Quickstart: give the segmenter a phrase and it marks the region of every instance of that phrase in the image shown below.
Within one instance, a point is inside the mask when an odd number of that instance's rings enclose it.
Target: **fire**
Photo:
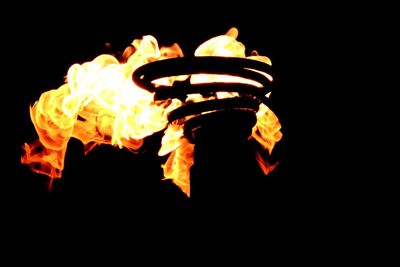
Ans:
[[[178,44],[159,48],[157,40],[151,34],[135,40],[124,52],[122,60],[107,54],[100,55],[90,62],[72,65],[68,71],[65,83],[58,88],[43,93],[30,109],[30,115],[39,139],[30,144],[24,144],[25,154],[21,157],[21,162],[29,165],[32,171],[47,175],[52,179],[61,177],[67,145],[71,137],[78,139],[85,145],[85,154],[100,144],[107,144],[136,151],[141,147],[146,137],[160,131],[165,130],[158,156],[170,155],[163,167],[165,178],[171,178],[189,197],[190,193],[190,168],[193,164],[194,145],[185,138],[183,132],[183,125],[175,123],[168,124],[168,113],[189,101],[200,102],[214,97],[205,97],[200,94],[190,94],[183,103],[177,99],[154,101],[154,94],[137,86],[132,80],[132,73],[139,67],[150,62],[176,57],[183,57],[183,53]],[[225,34],[210,39],[199,46],[195,52],[195,56],[241,57],[261,61],[271,65],[270,59],[253,51],[251,56],[246,57],[244,44],[236,40],[238,33],[237,28],[232,28]],[[252,136],[262,147],[271,153],[274,146],[282,137],[281,126],[277,117],[266,105],[261,104],[257,117],[257,123],[253,129]],[[190,83],[211,82],[230,82],[255,83],[243,78],[223,75],[197,74],[190,77]],[[155,80],[156,85],[172,85],[175,80],[186,80],[188,76],[177,76]],[[258,151],[256,158],[265,174],[273,169]],[[239,93],[217,92],[216,98],[236,97]],[[272,77],[263,72],[266,77],[272,81]]]

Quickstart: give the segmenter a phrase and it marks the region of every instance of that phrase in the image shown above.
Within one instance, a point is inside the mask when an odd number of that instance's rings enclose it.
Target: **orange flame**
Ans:
[[[171,178],[188,196],[190,195],[189,170],[193,163],[194,146],[183,136],[183,125],[168,123],[167,115],[173,110],[184,104],[178,99],[159,101],[153,101],[154,93],[150,93],[134,84],[131,77],[135,69],[149,62],[170,58],[184,56],[178,44],[159,48],[157,40],[151,34],[139,39],[135,39],[124,52],[121,62],[113,56],[105,54],[96,57],[93,61],[74,65],[69,68],[65,84],[56,89],[45,92],[30,108],[30,116],[40,139],[30,144],[24,144],[25,155],[21,157],[21,162],[29,165],[32,171],[47,175],[52,179],[61,177],[67,145],[71,137],[78,139],[85,145],[85,154],[99,144],[108,144],[136,151],[142,146],[144,138],[165,129],[161,147],[158,154],[161,156],[171,154],[163,166],[165,178]],[[195,56],[245,57],[245,45],[236,40],[238,33],[237,28],[232,28],[226,34],[212,38],[198,47],[195,52]],[[267,106],[261,104],[257,116],[258,120],[253,129],[252,137],[271,153],[274,146],[282,137],[280,121]],[[254,84],[255,82],[243,78],[224,75],[197,74],[190,77],[191,83],[210,82],[237,82]],[[153,82],[159,85],[172,85],[175,80],[186,80],[188,76],[177,76],[159,79]],[[258,153],[256,158],[265,174],[274,169]],[[247,58],[272,64],[268,58],[254,52]],[[206,98],[199,94],[191,94],[185,101],[202,101],[211,97]],[[217,92],[216,98],[236,97],[239,93]],[[268,79],[273,80],[268,74],[263,73]]]

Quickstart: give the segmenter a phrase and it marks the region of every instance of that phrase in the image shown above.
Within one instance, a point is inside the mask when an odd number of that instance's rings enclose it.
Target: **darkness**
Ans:
[[[29,105],[34,103],[43,92],[57,88],[61,85],[70,65],[93,60],[98,55],[104,53],[121,53],[133,40],[148,34],[155,36],[160,46],[178,43],[186,55],[192,54],[197,46],[211,38],[224,33],[231,27],[237,27],[239,31],[238,40],[245,44],[247,56],[254,49],[271,59],[274,71],[274,89],[271,96],[271,107],[281,121],[283,138],[276,146],[270,159],[272,163],[280,161],[275,170],[267,176],[261,177],[250,158],[252,144],[248,143],[229,146],[213,139],[198,156],[211,163],[199,171],[203,176],[208,172],[210,176],[205,178],[211,187],[221,188],[222,181],[229,183],[229,175],[236,176],[236,184],[231,188],[235,194],[222,192],[212,199],[220,209],[251,206],[256,206],[262,209],[289,210],[294,207],[294,191],[297,183],[291,173],[291,157],[289,151],[291,134],[290,129],[289,98],[295,87],[291,71],[293,67],[291,43],[294,37],[291,26],[286,26],[284,12],[270,16],[266,13],[259,11],[248,17],[235,16],[238,12],[229,13],[222,17],[214,14],[203,15],[186,12],[186,16],[176,17],[165,15],[151,14],[149,21],[122,15],[116,19],[104,19],[93,21],[79,19],[68,25],[54,20],[50,17],[27,24],[14,33],[20,36],[17,61],[24,60],[24,73],[16,98],[16,108],[14,113],[16,125],[15,162],[16,174],[11,193],[22,198],[26,206],[43,204],[47,207],[63,209],[79,207],[83,210],[101,208],[111,209],[128,207],[148,208],[157,211],[179,211],[186,212],[193,209],[192,202],[169,180],[161,181],[162,173],[161,165],[167,158],[157,157],[162,132],[145,139],[144,146],[138,155],[125,150],[107,146],[99,146],[85,156],[81,142],[72,138],[69,142],[62,179],[55,179],[52,193],[47,192],[48,178],[31,172],[27,166],[20,164],[23,142],[33,142],[37,137],[29,116]],[[226,166],[226,174],[221,169],[221,165]],[[243,170],[235,173],[231,169]],[[247,174],[245,170],[251,170],[252,174]],[[208,191],[203,182],[203,190]],[[208,158],[204,155],[215,155]],[[22,41],[29,40],[29,44]],[[219,179],[213,183],[212,179]]]
[[[388,187],[386,182],[383,190],[377,184],[386,177],[380,173],[369,178],[371,168],[386,169],[386,164],[378,164],[378,158],[385,159],[394,157],[371,152],[371,147],[381,146],[379,136],[365,139],[367,133],[376,133],[375,120],[371,120],[370,107],[358,108],[362,96],[367,95],[359,81],[369,81],[370,68],[357,78],[356,70],[362,61],[369,68],[382,67],[374,61],[387,49],[366,46],[370,41],[383,42],[376,34],[386,28],[376,26],[381,19],[375,12],[363,12],[359,5],[352,10],[347,4],[324,5],[286,2],[279,9],[267,3],[257,4],[247,1],[216,7],[217,3],[193,2],[179,5],[171,2],[144,4],[140,6],[134,1],[119,5],[109,2],[85,9],[79,5],[61,5],[58,1],[54,7],[24,4],[12,18],[5,18],[2,42],[10,46],[2,53],[10,58],[12,85],[2,90],[14,93],[15,103],[11,118],[15,124],[15,142],[10,142],[15,155],[11,164],[15,175],[2,177],[1,196],[6,196],[4,203],[18,216],[2,216],[20,223],[17,232],[39,233],[41,241],[45,232],[57,238],[74,226],[103,240],[105,229],[124,238],[131,230],[150,234],[146,227],[133,227],[134,223],[157,217],[151,229],[173,234],[167,241],[180,241],[186,247],[195,250],[188,242],[211,228],[218,230],[204,235],[207,247],[216,239],[230,237],[231,246],[244,247],[260,244],[262,260],[268,260],[269,244],[290,258],[318,260],[318,256],[329,254],[325,259],[337,259],[339,254],[352,254],[360,247],[375,248],[371,234],[373,229],[383,237],[381,230],[389,228],[380,213],[374,214],[374,209],[384,210],[389,202],[369,201],[380,198]],[[210,38],[224,33],[233,26],[239,29],[239,40],[244,44],[248,55],[253,49],[271,59],[274,72],[274,86],[271,97],[271,107],[282,123],[283,140],[277,143],[270,160],[279,164],[273,172],[263,178],[254,166],[252,145],[230,137],[204,136],[196,153],[197,165],[192,168],[193,192],[197,191],[198,202],[192,202],[170,181],[162,181],[161,163],[166,159],[156,157],[162,132],[147,138],[140,154],[102,145],[84,157],[81,141],[70,139],[62,180],[55,180],[53,192],[46,192],[48,178],[31,172],[28,167],[20,163],[23,143],[36,140],[36,133],[29,117],[29,105],[34,103],[42,93],[60,87],[71,64],[92,61],[98,54],[122,52],[133,40],[148,34],[155,36],[161,46],[178,43],[186,55],[192,54],[197,46]],[[194,225],[181,215],[191,214],[202,223]],[[367,120],[368,130],[354,131],[362,120]],[[151,247],[157,253],[167,247],[154,242]],[[239,242],[240,237],[254,238],[262,242]],[[68,255],[59,249],[55,254],[62,260]],[[381,93],[381,86],[368,95],[375,97]],[[352,42],[364,32],[366,37],[362,42]],[[359,13],[368,18],[369,24],[358,18]],[[378,227],[377,221],[383,221],[385,227]],[[356,76],[354,84],[346,82]],[[71,247],[79,245],[76,238]],[[385,81],[386,74],[377,78]],[[201,245],[202,257],[206,247]],[[185,234],[182,239],[176,237],[181,233]],[[375,105],[380,101],[366,101]],[[129,242],[139,244],[132,237]],[[218,254],[223,246],[218,244]],[[292,246],[295,253],[287,251]]]

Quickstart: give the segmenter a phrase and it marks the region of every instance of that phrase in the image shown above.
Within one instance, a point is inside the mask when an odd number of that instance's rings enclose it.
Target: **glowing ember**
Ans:
[[[165,129],[161,147],[158,154],[162,156],[171,154],[163,166],[165,178],[171,178],[189,197],[190,193],[190,168],[193,164],[193,156],[194,146],[184,137],[182,124],[168,124],[168,113],[189,101],[197,102],[216,97],[205,97],[200,94],[190,94],[183,103],[177,99],[161,100],[153,101],[154,94],[137,86],[132,80],[134,70],[147,63],[168,58],[183,57],[182,51],[177,43],[170,47],[159,47],[156,39],[149,35],[134,41],[124,52],[121,62],[111,55],[104,54],[97,57],[92,61],[81,64],[74,64],[68,70],[66,82],[57,89],[44,92],[30,109],[30,116],[40,139],[30,144],[24,144],[25,155],[21,157],[21,162],[29,165],[32,171],[47,175],[52,179],[61,177],[64,166],[64,160],[68,142],[71,137],[78,139],[85,145],[85,154],[99,144],[107,144],[136,151],[142,146],[144,138]],[[246,58],[244,45],[236,40],[238,33],[237,28],[232,28],[224,35],[215,37],[201,44],[195,51],[195,56],[238,57],[261,61],[271,65],[271,60],[254,52]],[[261,144],[261,148],[268,150],[270,154],[274,146],[282,137],[281,126],[277,117],[266,105],[261,104],[257,116],[257,123],[253,129],[251,137]],[[230,83],[235,82],[256,84],[252,81],[243,78],[226,75],[197,74],[190,77],[190,83],[213,82],[221,82]],[[258,151],[255,156],[265,174],[275,167],[264,160],[263,153]],[[171,85],[177,80],[186,80],[188,76],[177,76],[155,80],[156,85]],[[217,92],[216,98],[236,97],[239,93],[231,92]],[[271,80],[271,76],[266,73],[261,73]]]

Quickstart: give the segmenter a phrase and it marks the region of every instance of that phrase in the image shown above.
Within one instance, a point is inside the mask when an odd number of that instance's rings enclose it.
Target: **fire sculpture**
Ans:
[[[244,78],[239,75],[198,71],[194,73],[189,72],[176,75],[166,75],[152,79],[150,83],[143,80],[144,75],[139,72],[155,62],[168,62],[176,58],[183,58],[183,53],[179,45],[175,44],[169,47],[160,47],[155,37],[148,35],[136,40],[124,51],[122,59],[106,54],[99,55],[93,61],[70,66],[65,83],[58,88],[43,93],[39,99],[30,108],[30,115],[39,139],[30,144],[24,143],[25,154],[21,157],[21,162],[29,165],[32,171],[50,176],[50,190],[53,178],[61,178],[67,145],[71,137],[78,139],[85,145],[85,155],[98,145],[106,144],[135,151],[139,150],[146,137],[160,131],[164,131],[159,156],[170,155],[163,166],[164,178],[169,178],[189,196],[190,192],[190,169],[193,164],[194,145],[185,133],[185,122],[194,117],[194,114],[177,115],[190,104],[223,99],[233,102],[247,93],[239,90],[228,89],[230,83],[239,88],[262,88],[259,98],[268,99],[270,92],[265,93],[266,89],[260,80],[272,82],[272,76],[266,72],[249,66],[245,70],[251,74]],[[218,58],[222,61],[214,61],[218,64],[227,58],[230,64],[236,60],[244,59],[253,64],[259,64],[263,68],[271,65],[270,59],[253,51],[250,56],[245,56],[245,46],[237,40],[238,32],[237,28],[232,28],[226,34],[214,37],[200,45],[194,53],[195,58],[207,60],[213,58]],[[264,173],[268,174],[276,166],[268,163],[263,154],[266,149],[271,154],[275,144],[282,138],[280,122],[271,109],[266,105],[266,101],[256,101],[257,107],[252,109],[257,119],[250,136],[260,144],[260,152],[256,152],[256,159]],[[200,90],[175,98],[162,97],[162,90],[157,94],[158,88],[167,88],[183,82],[189,83]],[[218,91],[213,93],[200,91],[204,84],[219,85],[224,84],[225,91]],[[209,110],[200,113],[207,114]]]

